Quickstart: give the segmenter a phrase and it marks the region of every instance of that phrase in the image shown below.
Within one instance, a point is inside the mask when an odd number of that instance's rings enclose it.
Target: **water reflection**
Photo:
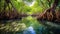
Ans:
[[[50,34],[48,33],[53,34],[58,34],[59,33],[60,34],[60,25],[57,25],[51,22],[45,22],[44,20],[44,24],[47,24],[45,25],[49,27],[45,27],[41,25],[42,26],[36,27],[34,23],[34,25],[36,28],[33,27],[33,25],[31,25],[27,28],[25,29],[24,28],[25,26],[25,24],[24,23],[20,23],[20,21],[19,20],[13,21],[10,20],[10,21],[7,22],[11,25],[6,25],[5,29],[6,28],[7,29],[8,27],[8,30],[12,30],[16,31],[17,30],[13,28],[17,28],[21,30],[22,30],[23,28],[24,30],[22,31],[20,31],[15,34]],[[3,23],[2,26],[5,26]],[[4,21],[0,21],[1,22],[2,22]],[[8,32],[7,34],[9,34]],[[5,21],[4,22],[5,24]],[[9,23],[10,22],[12,23]],[[13,27],[14,26],[16,27]],[[22,26],[22,27],[21,28],[21,26]],[[4,32],[4,34],[5,34],[5,33]],[[11,33],[10,32],[10,34],[11,34]],[[13,33],[12,32],[12,34],[13,34]]]
[[[31,26],[27,28],[23,33],[24,34],[36,34],[36,33],[33,27]]]

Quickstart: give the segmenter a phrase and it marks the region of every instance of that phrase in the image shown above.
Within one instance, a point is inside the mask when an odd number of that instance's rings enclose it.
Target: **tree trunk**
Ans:
[[[44,11],[44,13],[43,13],[39,16],[38,16],[37,20],[44,20],[53,21],[53,22],[57,20],[56,11],[55,10],[58,5],[59,0],[57,1],[58,0],[54,0],[54,2],[50,8]],[[60,16],[59,14],[58,18],[59,16]],[[59,11],[59,13],[60,13],[60,12]],[[59,21],[60,23],[60,20]],[[59,18],[59,19],[60,19],[60,18]]]

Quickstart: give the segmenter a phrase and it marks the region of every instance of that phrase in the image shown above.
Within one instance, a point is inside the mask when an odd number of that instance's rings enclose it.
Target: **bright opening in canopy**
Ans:
[[[24,1],[25,4],[31,7],[32,6],[34,5],[35,1],[36,0],[32,0],[31,2]]]

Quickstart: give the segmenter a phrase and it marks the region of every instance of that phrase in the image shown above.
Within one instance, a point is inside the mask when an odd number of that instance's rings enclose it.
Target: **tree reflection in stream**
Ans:
[[[44,25],[42,25],[37,22],[37,23],[35,19],[30,19],[30,20],[28,20],[26,19],[26,21],[24,21],[25,19],[24,19],[22,23],[20,23],[20,20],[14,20],[12,21],[11,19],[10,21],[7,21],[9,24],[4,27],[7,29],[7,28],[15,31],[16,29],[14,30],[14,28],[20,29],[18,32],[13,32],[13,33],[10,32],[11,33],[7,32],[6,34],[12,34],[15,33],[15,34],[60,34],[60,25],[57,24],[57,25],[51,22],[46,22],[46,21],[44,21],[40,23],[44,23],[45,24],[45,26]],[[26,29],[23,28],[26,24],[25,25],[23,24],[24,23],[26,22],[26,23],[29,23],[28,25],[30,26],[26,27]],[[13,28],[14,25],[16,25],[16,27]],[[1,33],[5,34],[5,33],[0,31]],[[24,29],[23,31],[20,31],[20,30]],[[0,22],[3,22],[3,21],[0,21]],[[5,23],[5,20],[4,23]],[[11,24],[14,24],[14,25]],[[20,26],[23,26],[23,27]],[[30,17],[29,17],[30,18]],[[37,24],[38,23],[38,24]],[[22,24],[22,25],[21,24]],[[21,28],[21,29],[20,28]]]

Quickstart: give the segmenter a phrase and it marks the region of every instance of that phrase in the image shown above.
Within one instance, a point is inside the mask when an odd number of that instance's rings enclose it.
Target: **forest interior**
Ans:
[[[33,30],[33,28],[34,28],[35,31],[32,31],[32,33],[29,33],[29,34],[60,34],[60,0],[0,0],[0,32],[1,34],[28,34],[28,33],[26,33],[27,31],[25,31],[26,29],[31,28],[31,30]],[[20,32],[20,33],[16,33],[16,32]],[[40,30],[38,31],[38,29]],[[36,25],[36,28],[35,25]],[[45,30],[44,30],[45,27]],[[52,32],[49,32],[52,31]],[[47,32],[47,31],[49,31]],[[32,26],[32,27],[31,26]],[[32,27],[33,27],[33,28]],[[39,28],[40,28],[40,29]],[[29,31],[29,30],[28,30]],[[43,30],[43,31],[42,31]],[[41,31],[42,31],[42,32]],[[46,32],[45,31],[46,31]],[[22,32],[23,32],[23,33]],[[33,33],[34,32],[34,33]]]

